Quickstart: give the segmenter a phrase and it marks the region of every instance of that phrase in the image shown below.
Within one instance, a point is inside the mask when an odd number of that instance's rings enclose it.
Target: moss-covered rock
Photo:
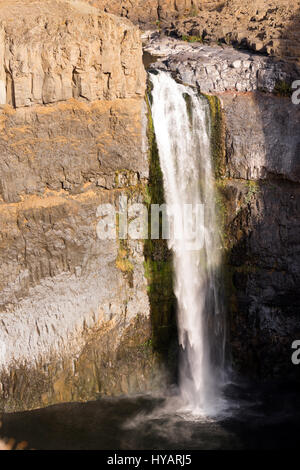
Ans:
[[[211,140],[212,152],[216,178],[219,178],[225,175],[225,168],[226,164],[225,155],[225,128],[222,110],[220,101],[217,96],[209,95],[204,95],[208,101],[210,109],[211,129]]]
[[[162,239],[154,240],[150,237],[145,242],[144,250],[145,262],[145,272],[148,282],[148,292],[151,310],[152,326],[152,344],[154,349],[159,355],[162,361],[166,364],[171,376],[176,375],[177,361],[177,350],[178,344],[177,337],[176,314],[176,301],[173,290],[173,270],[172,255],[167,245],[167,241]],[[149,218],[151,216],[151,212],[150,208],[151,204],[162,204],[165,202],[163,185],[163,176],[161,171],[158,151],[151,112],[151,84],[149,83],[146,99],[148,108],[148,128],[147,132],[149,147],[149,181],[147,189],[147,196],[146,200],[148,207]]]

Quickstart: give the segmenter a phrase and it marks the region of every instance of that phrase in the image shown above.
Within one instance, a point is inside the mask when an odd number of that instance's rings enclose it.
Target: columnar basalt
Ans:
[[[1,69],[2,89],[6,89],[6,95],[2,93],[2,104],[9,104],[16,108],[38,104],[48,104],[75,98],[87,101],[100,99],[130,98],[143,96],[145,88],[145,75],[140,58],[141,56],[139,32],[130,22],[101,12],[80,1],[61,2],[57,0],[40,2],[26,1],[2,2],[0,16],[2,26]]]
[[[195,15],[198,11],[201,4],[208,3],[201,0],[134,0],[91,0],[89,3],[99,8],[117,15],[123,16],[128,18],[135,23],[139,23],[142,26],[152,27],[158,25],[162,22],[185,15]],[[214,1],[215,4],[219,2]]]
[[[145,96],[146,75],[142,62],[142,50],[139,30],[127,20],[118,18],[76,1],[17,1],[0,3],[0,54],[2,58],[0,66],[1,89],[0,134],[1,163],[0,168],[0,255],[1,259],[0,282],[0,409],[11,410],[26,409],[63,401],[91,399],[102,393],[115,394],[145,391],[153,388],[158,383],[159,367],[151,346],[151,322],[142,241],[129,241],[125,253],[118,240],[100,240],[96,233],[98,204],[110,203],[118,207],[119,195],[127,195],[132,202],[143,201],[148,177]],[[125,256],[127,263],[120,262]]]
[[[234,360],[239,370],[263,377],[295,371],[290,365],[290,343],[300,335],[299,314],[299,190],[300,108],[291,103],[291,82],[299,77],[299,2],[255,2],[206,0],[92,1],[64,0],[1,0],[0,5],[0,391],[0,407],[6,410],[28,409],[64,401],[94,399],[100,394],[117,394],[152,390],[162,385],[162,357],[174,375],[177,350],[171,256],[164,240],[142,241],[99,240],[96,233],[98,205],[110,203],[118,207],[120,194],[133,202],[162,203],[164,199],[159,161],[150,114],[145,103],[146,75],[142,60],[142,44],[139,29],[130,22],[159,31],[144,34],[144,49],[157,69],[168,71],[177,80],[207,95],[212,112],[214,141],[212,147],[216,170],[226,263],[225,267],[230,323],[230,342]]]
[[[250,3],[246,0],[231,0],[220,2],[200,2],[200,7],[198,12],[192,16],[170,20],[164,27],[166,34],[189,40],[196,40],[208,43],[216,43],[231,44],[236,47],[246,49],[270,56],[284,58],[292,62],[299,62],[300,50],[300,27],[299,16],[300,2],[296,0],[254,0]]]
[[[151,29],[156,28],[173,37],[183,38],[187,41],[197,41],[209,43],[222,43],[276,57],[282,57],[293,62],[299,61],[300,49],[300,29],[299,14],[300,4],[299,0],[254,0],[250,2],[246,0],[232,0],[228,1],[216,0],[90,0],[88,3],[106,11],[125,17],[138,24],[144,29]]]

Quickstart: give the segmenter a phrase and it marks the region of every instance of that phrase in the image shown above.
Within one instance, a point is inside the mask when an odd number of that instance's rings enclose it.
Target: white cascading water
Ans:
[[[193,89],[177,83],[167,72],[150,73],[153,86],[152,95],[152,114],[161,167],[163,173],[165,198],[169,221],[176,215],[172,211],[180,211],[183,217],[186,204],[196,206],[202,203],[204,208],[203,227],[204,239],[203,248],[195,250],[188,249],[184,241],[173,236],[168,241],[169,247],[173,252],[174,274],[174,289],[178,306],[178,324],[179,340],[182,351],[179,369],[180,389],[184,409],[198,415],[216,415],[223,409],[222,389],[224,376],[225,323],[220,280],[221,254],[221,246],[216,214],[214,179],[210,133],[210,115],[208,102]]]

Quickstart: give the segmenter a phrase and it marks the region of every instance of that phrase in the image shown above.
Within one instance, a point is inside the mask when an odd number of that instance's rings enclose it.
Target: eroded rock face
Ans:
[[[22,203],[1,208],[2,243],[1,300],[1,372],[1,406],[7,410],[37,407],[54,402],[94,398],[100,393],[115,394],[144,391],[155,383],[156,366],[149,343],[151,336],[147,287],[143,265],[143,243],[133,242],[121,249],[118,240],[98,240],[94,227],[99,220],[95,215],[98,204],[118,202],[120,192],[94,190],[76,196],[54,195],[43,198],[31,197]]]
[[[300,51],[300,24],[299,17],[300,1],[272,0],[256,0],[249,2],[245,0],[232,0],[225,2],[202,2],[199,11],[194,17],[177,19],[164,28],[166,33],[177,37],[190,36],[206,42],[222,42],[272,56],[282,57],[293,62],[299,61]]]
[[[187,84],[197,86],[202,93],[218,93],[226,91],[249,92],[258,90],[271,93],[276,90],[276,85],[283,82],[288,84],[297,79],[299,71],[296,65],[280,61],[274,61],[269,58],[243,51],[237,51],[229,47],[214,46],[214,47],[198,44],[188,44],[184,41],[180,41],[165,37],[160,38],[155,34],[151,35],[144,48],[145,52],[158,59],[158,62],[153,64],[154,68],[169,71],[178,79]]]
[[[291,345],[300,333],[299,301],[300,259],[299,231],[300,227],[299,211],[300,205],[299,169],[300,143],[299,137],[300,109],[291,103],[290,98],[282,98],[256,93],[255,94],[236,96],[227,95],[221,97],[226,128],[226,167],[225,174],[229,179],[225,178],[220,182],[223,205],[221,209],[225,222],[227,265],[226,269],[228,284],[232,350],[233,358],[239,370],[248,375],[252,374],[263,379],[272,376],[297,378],[297,371],[291,360]]]
[[[138,23],[142,25],[155,26],[157,22],[163,21],[184,15],[197,14],[201,0],[134,0],[91,0],[89,3],[99,8],[117,15],[123,16],[128,18],[135,23]]]
[[[0,116],[1,127],[0,132],[0,144],[2,164],[0,170],[0,194],[3,202],[19,202],[23,195],[43,194],[47,190],[59,191],[64,190],[68,193],[80,193],[87,186],[111,189],[118,186],[116,172],[123,170],[132,175],[129,185],[139,184],[147,178],[148,164],[146,156],[142,149],[142,116],[144,112],[144,105],[142,99],[132,99],[100,100],[90,103],[71,99],[56,105],[31,107],[14,110],[10,107],[4,107]]]
[[[161,245],[150,254],[150,274],[157,273],[151,295],[157,312],[162,311],[163,325],[157,317],[152,324],[144,267],[144,245],[140,242],[121,243],[117,240],[98,240],[96,230],[98,205],[105,203],[118,204],[120,194],[127,195],[132,202],[143,202],[148,178],[148,163],[144,98],[146,77],[142,62],[142,50],[139,31],[126,18],[117,18],[79,1],[0,1],[0,221],[0,403],[3,410],[27,409],[64,401],[92,399],[100,393],[115,394],[146,391],[162,385],[166,375],[151,347],[152,325],[164,337],[170,328],[169,315],[172,303],[170,269],[161,270]],[[219,96],[222,107],[226,138],[222,173],[218,183],[222,196],[223,218],[225,223],[232,353],[239,370],[263,376],[284,372],[290,362],[290,343],[299,336],[299,236],[299,108],[291,104],[290,97],[275,96],[276,85],[299,77],[294,65],[245,52],[167,39],[149,42],[145,50],[159,59],[155,66],[171,72],[178,80],[197,87],[202,92]],[[220,37],[214,33],[214,15],[223,13],[224,2],[154,1],[146,2],[88,2],[143,24],[196,12],[195,7],[210,11],[205,28],[212,41]],[[204,34],[194,29],[195,16],[181,29],[182,22],[170,27],[170,34]],[[255,15],[261,24],[255,34],[261,34],[267,22],[277,22],[277,10]],[[233,42],[233,37],[228,30],[221,32],[228,43]],[[233,21],[230,15],[221,21],[225,29]],[[262,41],[275,40],[269,30]],[[288,21],[285,16],[282,35]]]
[[[2,6],[0,13],[0,21],[2,25],[1,69],[2,87],[7,93],[2,92],[2,100],[0,104],[9,104],[16,108],[38,104],[45,104],[68,100],[73,97],[89,101],[100,99],[130,98],[144,95],[145,85],[145,76],[141,61],[139,31],[128,22],[102,13],[98,10],[81,2],[59,2],[55,1],[37,2],[16,2]],[[19,14],[22,9],[23,15]]]
[[[286,179],[292,182],[300,183],[300,140],[299,135],[300,113],[300,107],[291,104],[291,98],[277,97],[268,94],[254,93],[256,94],[236,95],[227,94],[221,97],[226,125],[226,175],[231,178],[250,180],[266,180],[274,177]]]
[[[272,175],[285,178],[299,183],[299,152],[300,140],[299,135],[300,107],[292,104],[291,97],[283,97],[277,96],[276,86],[281,80],[290,82],[297,78],[297,68],[289,64],[253,54],[236,51],[231,48],[213,47],[201,45],[192,45],[166,38],[160,39],[155,37],[145,46],[145,51],[152,55],[153,60],[158,60],[150,67],[168,71],[179,81],[195,87],[202,93],[217,95],[222,105],[226,129],[226,168],[225,173],[227,177],[239,179],[265,179]]]
[[[299,373],[291,360],[292,351],[291,346],[293,341],[300,336],[300,327],[299,308],[300,302],[299,291],[300,273],[299,240],[300,220],[299,216],[300,200],[300,186],[280,178],[269,180],[222,180],[221,187],[224,204],[222,209],[226,222],[227,242],[227,253],[226,280],[228,285],[229,299],[231,350],[236,368],[247,376],[251,375],[263,379],[276,376],[282,379],[288,377],[297,379]]]
[[[279,96],[275,86],[279,79],[292,80],[297,69],[284,62],[227,48],[204,46],[200,44],[190,44],[158,37],[150,40],[145,49],[156,61],[149,67],[170,71],[177,80],[197,88],[201,93],[218,96],[223,117],[223,124],[217,131],[223,135],[224,147],[218,149],[217,160],[218,175],[217,184],[219,191],[218,206],[223,228],[225,255],[224,279],[227,287],[230,328],[230,343],[233,361],[238,371],[264,379],[273,375],[297,377],[297,371],[291,360],[291,344],[300,334],[299,299],[298,289],[300,277],[299,242],[300,175],[299,170],[300,148],[300,107],[292,103],[291,96]],[[211,108],[213,117],[218,110]]]
[[[144,270],[144,247],[142,242],[98,239],[96,229],[100,218],[97,214],[98,205],[111,203],[117,210],[120,195],[128,197],[130,202],[143,202],[148,175],[148,164],[144,94],[145,88],[145,73],[142,62],[142,48],[138,29],[127,20],[114,17],[80,2],[32,1],[0,2],[1,31],[0,60],[1,87],[0,134],[1,163],[0,168],[0,259],[0,406],[7,411],[32,408],[62,401],[94,399],[99,393],[114,394],[146,391],[162,383],[161,369],[151,346],[151,328],[150,307]]]
[[[212,43],[222,42],[272,56],[283,57],[294,62],[299,60],[300,50],[300,26],[299,16],[300,4],[298,0],[293,1],[281,0],[254,0],[250,2],[246,0],[232,0],[228,1],[212,0],[126,0],[119,1],[113,0],[90,0],[89,3],[106,11],[128,18],[144,27],[153,29],[156,25],[168,35],[179,38],[184,37]]]

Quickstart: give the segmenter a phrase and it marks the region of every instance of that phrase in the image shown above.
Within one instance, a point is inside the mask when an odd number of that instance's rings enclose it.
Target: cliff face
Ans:
[[[299,134],[300,108],[292,103],[291,96],[280,96],[278,82],[290,83],[299,76],[293,64],[230,48],[212,47],[165,38],[154,39],[145,48],[157,61],[151,67],[170,71],[178,80],[196,87],[207,95],[211,106],[213,122],[213,145],[219,194],[218,209],[223,231],[223,244],[225,252],[224,279],[228,295],[229,337],[231,351],[236,370],[261,378],[272,376],[297,376],[297,371],[291,360],[291,343],[300,336],[299,304],[300,260],[299,231],[300,183],[299,160],[300,138]],[[219,107],[212,98],[212,94],[219,99]]]
[[[179,37],[186,36],[195,36],[206,42],[218,42],[232,44],[236,47],[245,48],[261,53],[288,59],[294,62],[299,61],[300,51],[300,18],[299,13],[300,1],[274,0],[255,0],[251,2],[244,0],[231,0],[217,3],[207,8],[206,4],[201,5],[199,12],[193,17],[187,18],[180,18],[176,21],[172,21],[166,28],[167,34]]]
[[[130,202],[162,202],[162,183],[151,119],[147,130],[147,109],[145,103],[146,74],[143,65],[140,32],[129,20],[151,27],[157,22],[170,35],[185,36],[186,41],[164,38],[148,42],[144,50],[159,58],[156,67],[172,72],[177,79],[196,87],[203,93],[219,97],[220,109],[210,100],[213,118],[222,113],[222,123],[216,122],[215,135],[221,138],[216,150],[220,213],[223,225],[232,354],[239,370],[264,377],[289,370],[291,341],[299,337],[299,196],[299,107],[291,105],[289,83],[299,78],[295,58],[298,54],[297,2],[290,5],[285,2],[230,2],[179,0],[156,0],[137,2],[43,0],[0,1],[0,370],[0,404],[2,409],[13,410],[36,407],[63,401],[92,399],[98,395],[146,391],[162,384],[162,367],[153,351],[152,342],[158,350],[174,336],[171,258],[164,243],[98,239],[96,231],[98,205],[110,203],[118,207],[120,195],[128,196]],[[186,43],[195,40],[239,45],[266,55],[222,47]],[[104,13],[104,9],[123,18]]]
[[[143,96],[145,88],[145,75],[141,62],[141,52],[138,30],[128,22],[102,13],[84,3],[76,2],[34,2],[15,2],[10,3],[2,2],[1,15],[2,30],[1,71],[2,104],[9,104],[17,108],[39,104],[48,104],[75,98],[91,101],[101,99],[134,98]],[[21,8],[25,15],[20,15]]]
[[[120,1],[108,0],[94,0],[89,3],[114,14],[126,17],[144,27],[153,28],[157,25],[162,30],[169,35],[179,37],[195,37],[209,43],[221,42],[248,49],[269,55],[289,58],[293,61],[298,61],[300,53],[300,23],[299,16],[300,2],[296,0],[291,1],[285,0],[254,0],[250,2],[246,0],[229,0],[225,1],[217,0],[124,0]]]
[[[129,18],[132,22],[153,27],[157,22],[164,21],[184,15],[197,14],[199,5],[204,2],[200,0],[120,0],[91,0],[89,3],[99,8],[112,13]]]
[[[143,200],[148,174],[148,164],[145,140],[145,73],[142,63],[142,49],[138,29],[125,19],[110,16],[80,2],[32,1],[0,2],[1,43],[0,176],[0,215],[1,223],[0,246],[0,313],[0,406],[7,410],[36,407],[56,402],[92,398],[101,393],[115,394],[146,390],[154,386],[157,369],[150,345],[151,331],[150,312],[144,268],[143,243],[135,240],[124,246],[117,240],[99,240],[96,235],[97,207],[104,203],[118,204],[120,194],[127,195],[132,202]]]

